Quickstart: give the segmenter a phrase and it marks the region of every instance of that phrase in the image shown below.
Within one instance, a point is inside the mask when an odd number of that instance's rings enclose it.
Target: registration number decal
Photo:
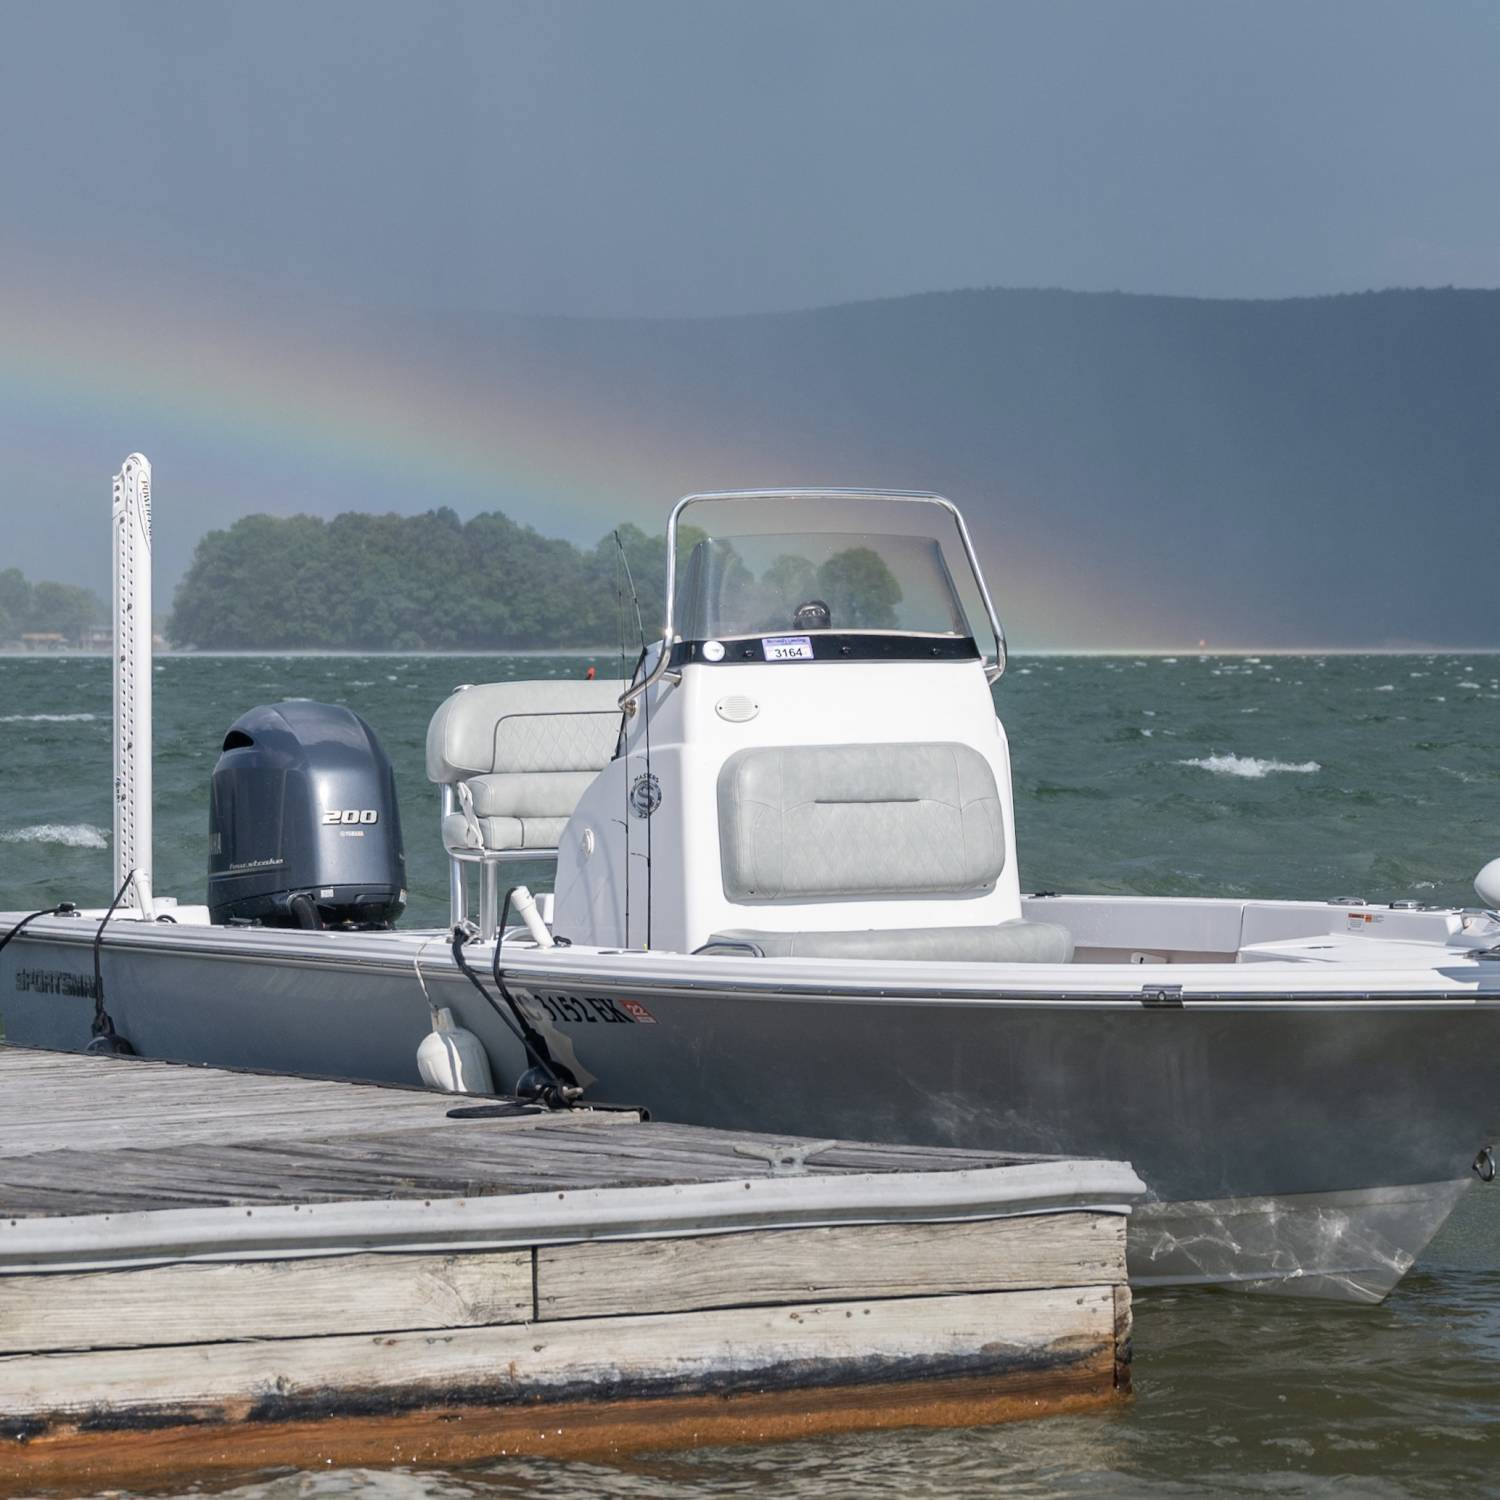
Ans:
[[[761,639],[766,661],[804,660],[814,660],[811,640],[809,636],[780,636]]]
[[[634,1000],[617,1001],[603,997],[577,997],[559,993],[535,991],[530,996],[554,1022],[569,1024],[656,1024],[656,1018],[645,1006]]]

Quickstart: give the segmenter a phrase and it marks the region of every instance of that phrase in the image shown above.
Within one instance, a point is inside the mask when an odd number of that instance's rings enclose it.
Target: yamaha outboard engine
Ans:
[[[369,724],[349,709],[302,698],[247,711],[230,728],[212,776],[208,902],[212,922],[251,921],[277,927],[390,927],[402,911],[406,898],[405,868],[393,769]]]

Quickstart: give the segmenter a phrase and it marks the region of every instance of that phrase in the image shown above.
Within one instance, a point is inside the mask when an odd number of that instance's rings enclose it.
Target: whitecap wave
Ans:
[[[1320,763],[1311,760],[1298,763],[1248,756],[1244,757],[1231,753],[1226,755],[1215,755],[1177,761],[1178,764],[1215,773],[1249,779],[1262,779],[1272,773],[1312,774],[1321,770]]]
[[[94,722],[98,716],[92,713],[70,713],[66,714],[38,713],[36,714],[16,714],[0,716],[0,724],[13,723],[57,723]]]
[[[0,832],[0,842],[56,844],[69,847],[102,850],[108,847],[105,830],[89,824],[64,824],[46,823]]]

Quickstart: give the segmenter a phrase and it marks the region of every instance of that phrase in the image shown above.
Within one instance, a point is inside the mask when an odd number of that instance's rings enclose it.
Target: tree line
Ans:
[[[350,512],[333,517],[251,515],[202,537],[178,590],[166,630],[174,645],[213,649],[487,650],[547,646],[638,645],[659,632],[665,581],[665,539],[626,524],[586,549],[539,533],[496,510],[464,520],[444,507],[411,516]],[[623,551],[640,605],[639,626],[626,580]]]
[[[464,522],[448,507],[411,516],[350,512],[333,517],[250,515],[201,539],[175,597],[166,632],[174,645],[204,649],[493,650],[533,647],[624,646],[628,652],[660,634],[666,579],[666,539],[626,523],[587,549],[542,534],[493,511]],[[818,566],[798,555],[777,556],[757,578],[731,544],[722,541],[714,592],[720,629],[790,629],[794,605],[815,598],[846,628],[895,627],[902,590],[878,552],[862,545],[844,548]],[[678,535],[684,559],[705,533],[685,526]]]
[[[76,644],[92,626],[106,622],[107,610],[102,600],[88,588],[50,581],[30,582],[18,568],[0,569],[0,642],[12,641],[31,633],[60,634]]]

